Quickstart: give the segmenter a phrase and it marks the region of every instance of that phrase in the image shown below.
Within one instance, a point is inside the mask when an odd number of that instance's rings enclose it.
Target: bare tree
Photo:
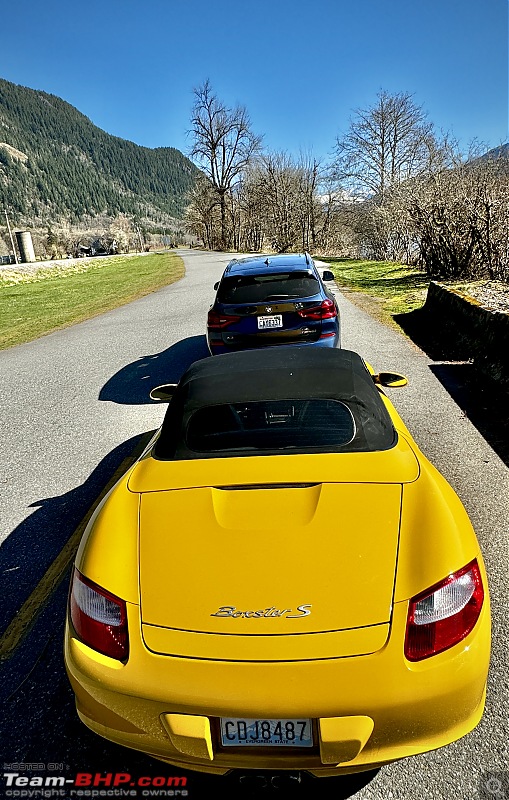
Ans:
[[[208,178],[203,177],[197,181],[194,187],[187,195],[188,204],[185,210],[184,223],[186,231],[198,237],[208,249],[213,249],[219,246],[221,235],[221,222],[219,212],[219,199],[214,187]]]
[[[429,140],[433,138],[433,125],[427,121],[425,112],[413,102],[412,95],[405,93],[390,94],[383,89],[378,95],[376,104],[370,108],[357,110],[348,131],[336,140],[334,168],[337,177],[344,188],[376,199],[378,203],[383,205],[387,191],[399,183],[423,172],[429,163]]]
[[[344,226],[341,213],[344,206],[344,192],[338,191],[337,182],[330,168],[310,155],[301,155],[297,165],[300,176],[301,191],[305,199],[302,218],[302,248],[314,252],[318,250],[325,254],[332,248],[337,252],[342,250],[344,237]]]
[[[334,222],[346,221],[352,251],[366,257],[402,261],[419,265],[433,278],[464,279],[483,277],[505,280],[509,277],[509,168],[504,148],[482,156],[486,148],[474,141],[467,154],[462,153],[457,143],[447,135],[437,136],[422,109],[416,106],[408,94],[391,95],[382,90],[374,107],[358,111],[348,132],[336,142],[336,156],[331,169],[339,192],[361,201],[346,205]]]
[[[435,171],[426,181],[415,182],[408,194],[408,210],[418,236],[423,264],[430,277],[441,277],[450,279],[484,277],[506,280],[509,274],[509,178],[507,162],[503,159],[478,158],[462,157],[457,153],[454,166]]]
[[[258,191],[263,197],[263,214],[265,231],[271,247],[280,252],[285,252],[295,247],[301,247],[303,224],[307,202],[306,196],[303,190],[303,177],[302,172],[289,155],[283,152],[265,154],[260,162],[260,167],[256,177],[258,184]]]
[[[133,220],[125,214],[118,214],[110,223],[108,231],[108,239],[111,247],[115,241],[115,248],[122,253],[129,253],[132,242],[136,249],[135,240],[135,232]]]
[[[322,209],[318,197],[318,187],[321,175],[321,164],[310,154],[302,154],[294,168],[298,181],[301,200],[297,207],[300,219],[302,250],[306,251],[315,249],[317,242],[318,231],[322,215]]]
[[[264,245],[281,252],[294,249],[314,251],[323,244],[325,238],[329,239],[329,228],[335,206],[334,199],[326,190],[324,196],[319,195],[323,178],[320,163],[309,156],[301,156],[297,161],[285,152],[265,153],[245,172],[237,189],[231,196],[233,204],[231,215],[236,233],[236,241],[247,249],[257,251]]]
[[[221,248],[226,249],[230,243],[227,223],[227,196],[239,175],[244,171],[260,148],[261,139],[251,131],[250,120],[245,107],[237,106],[232,109],[224,105],[213,92],[208,79],[203,84],[194,90],[195,100],[192,112],[192,133],[194,137],[194,143],[191,154],[197,160],[212,184],[219,200],[221,219]]]
[[[237,189],[237,198],[242,225],[242,231],[239,235],[239,244],[249,251],[258,252],[262,249],[264,238],[264,202],[258,179],[259,175],[259,165],[245,172]]]

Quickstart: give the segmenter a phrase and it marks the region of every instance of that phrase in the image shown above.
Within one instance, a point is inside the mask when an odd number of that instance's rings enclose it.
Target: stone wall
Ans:
[[[447,351],[447,339],[451,340],[457,359],[470,360],[481,370],[509,389],[509,313],[491,310],[474,299],[458,291],[432,281],[429,286],[426,301],[421,310],[428,326],[434,326],[433,336],[443,338],[444,347]]]

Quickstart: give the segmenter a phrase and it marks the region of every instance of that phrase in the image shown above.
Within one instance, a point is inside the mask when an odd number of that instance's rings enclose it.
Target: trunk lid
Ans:
[[[142,493],[140,521],[140,578],[142,622],[147,626],[212,634],[263,635],[332,632],[385,624],[390,620],[398,547],[401,498],[401,483],[314,483],[294,485],[202,486]]]

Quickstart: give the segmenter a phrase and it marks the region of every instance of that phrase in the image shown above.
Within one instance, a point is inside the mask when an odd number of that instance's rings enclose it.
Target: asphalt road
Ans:
[[[2,429],[0,456],[0,489],[2,501],[0,567],[2,592],[0,631],[10,630],[9,624],[47,571],[119,464],[130,453],[143,433],[158,427],[165,409],[148,401],[149,390],[159,383],[176,381],[190,362],[207,355],[204,334],[206,312],[213,296],[213,286],[230,257],[224,254],[183,251],[187,272],[184,280],[131,304],[36,341],[0,353]],[[339,294],[344,346],[358,351],[377,369],[397,370],[409,376],[409,386],[389,394],[424,452],[446,476],[464,502],[478,534],[488,569],[494,616],[494,644],[486,713],[476,730],[463,739],[441,750],[385,767],[377,773],[347,780],[291,786],[290,796],[381,798],[404,798],[408,800],[491,797],[509,795],[509,773],[507,765],[507,649],[504,629],[507,595],[509,469],[454,400],[459,383],[455,365],[435,363],[396,330],[382,326]],[[29,614],[33,625],[0,666],[0,696],[3,701],[3,734],[0,755],[4,764],[22,763],[58,766],[71,776],[77,771],[125,771],[140,775],[173,775],[175,770],[97,738],[76,720],[71,692],[64,673],[61,654],[62,624],[67,589],[65,579],[50,592],[35,592]],[[195,800],[214,794],[242,797],[283,796],[284,789],[248,788],[187,773],[189,797]]]

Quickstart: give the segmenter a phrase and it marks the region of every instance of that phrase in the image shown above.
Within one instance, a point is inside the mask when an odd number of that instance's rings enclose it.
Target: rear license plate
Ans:
[[[308,719],[255,719],[221,718],[221,742],[223,746],[268,746],[291,747],[313,747],[312,728],[312,721]]]
[[[283,326],[281,313],[276,315],[264,316],[258,316],[258,329],[263,329],[280,328]]]

